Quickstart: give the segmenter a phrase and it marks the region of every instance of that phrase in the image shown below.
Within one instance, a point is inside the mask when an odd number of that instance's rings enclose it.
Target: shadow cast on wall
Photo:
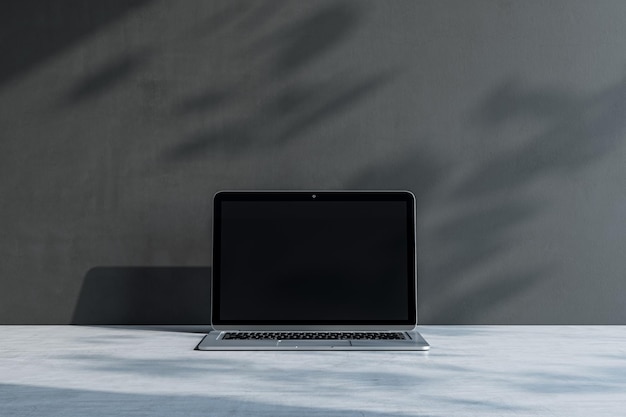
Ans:
[[[95,267],[90,269],[85,276],[72,319],[71,324],[86,325],[167,325],[186,324],[193,325],[210,323],[210,287],[211,267],[118,267]]]
[[[27,2],[19,0],[2,1],[0,16],[0,54],[3,58],[0,68],[0,85],[37,66],[87,37],[131,11],[147,4],[150,0],[115,0],[103,2],[93,2],[81,0],[70,0],[35,2]]]
[[[431,231],[432,241],[442,256],[427,267],[427,272],[439,279],[427,282],[427,292],[438,293],[448,288],[461,287],[472,272],[495,263],[501,257],[516,249],[519,258],[526,255],[513,230],[529,222],[554,201],[538,199],[527,190],[549,176],[563,184],[571,181],[570,176],[586,169],[609,155],[622,144],[626,127],[624,116],[626,112],[626,84],[623,79],[605,89],[590,94],[576,94],[561,88],[529,86],[518,80],[510,80],[494,89],[480,105],[474,115],[474,122],[487,130],[500,127],[508,123],[525,122],[541,127],[538,132],[511,149],[486,158],[458,184],[448,197],[447,203],[454,206],[474,208],[461,210]],[[463,293],[452,297],[445,307],[433,308],[431,313],[435,323],[467,323],[480,317],[481,312],[518,297],[557,274],[564,266],[562,260],[548,254],[533,257],[525,266],[509,267],[487,280],[477,280]]]
[[[416,194],[418,202],[418,257],[420,318],[427,324],[466,324],[486,320],[492,324],[523,320],[518,312],[513,312],[507,317],[489,316],[502,304],[523,296],[555,276],[563,266],[560,259],[529,251],[514,232],[528,225],[554,201],[539,198],[527,191],[549,176],[566,183],[570,175],[582,171],[608,156],[623,143],[623,135],[626,130],[626,83],[622,80],[607,88],[590,94],[577,94],[554,87],[538,88],[511,80],[495,88],[478,106],[471,121],[488,132],[507,123],[524,122],[539,128],[537,133],[526,138],[514,147],[477,160],[470,172],[459,180],[449,181],[456,167],[423,149],[374,165],[347,182],[347,189],[410,189]],[[512,255],[529,260],[524,264],[505,264],[500,260]],[[446,210],[450,213],[433,222],[426,218],[433,213]]]
[[[387,85],[398,75],[396,71],[356,72],[347,77],[345,71],[339,71],[326,80],[311,76],[302,71],[349,38],[359,22],[359,9],[350,3],[339,3],[315,7],[287,22],[272,26],[271,17],[284,10],[282,1],[243,6],[243,4],[216,8],[202,27],[211,31],[199,35],[189,41],[236,63],[242,56],[251,62],[259,76],[249,79],[248,73],[235,72],[219,82],[207,79],[206,88],[196,89],[175,99],[166,95],[160,99],[165,116],[183,120],[192,127],[182,140],[171,146],[164,146],[157,172],[171,172],[170,162],[182,162],[174,168],[184,171],[189,167],[184,163],[220,152],[226,152],[226,158],[269,147],[279,148],[296,141],[306,132],[349,111]],[[166,324],[206,324],[210,322],[210,268],[159,267],[94,267],[84,277],[71,324],[94,324],[159,325]],[[75,81],[60,101],[61,106],[89,106],[90,100],[111,95],[113,86],[132,86],[133,80],[145,78],[151,62],[160,60],[167,52],[167,46],[152,44],[145,47],[121,52]],[[208,38],[234,37],[233,56],[212,45]],[[254,21],[259,35],[237,41],[233,34]],[[116,162],[122,160],[122,148],[128,141],[109,142]],[[194,65],[211,68],[212,62],[203,60],[203,55],[191,55]],[[202,119],[199,128],[193,128],[195,115]],[[233,116],[222,120],[222,112]],[[157,76],[155,83],[166,83]],[[122,171],[124,167],[116,167],[114,171]]]
[[[530,137],[520,146],[486,161],[460,184],[455,194],[456,199],[480,198],[500,193],[507,193],[531,183],[539,177],[554,174],[568,175],[589,166],[608,155],[623,142],[626,129],[626,76],[605,89],[585,95],[577,95],[564,90],[552,87],[540,89],[529,87],[518,81],[508,81],[494,90],[484,101],[475,116],[476,124],[490,128],[499,127],[507,123],[522,120],[532,120],[538,125],[544,124],[545,128],[540,133]]]
[[[92,201],[107,216],[118,215],[105,211],[112,207],[126,215],[131,207],[148,207],[160,201],[161,190],[184,177],[181,199],[226,183],[288,189],[307,183],[318,174],[290,162],[299,145],[312,145],[308,135],[357,110],[395,82],[414,82],[404,78],[414,69],[408,64],[397,70],[364,66],[350,54],[338,60],[332,55],[367,23],[363,18],[366,8],[360,3],[344,2],[320,3],[313,8],[293,11],[285,1],[221,3],[199,26],[185,31],[170,45],[151,31],[147,45],[113,53],[97,68],[74,69],[79,76],[60,101],[63,112],[73,105],[107,127],[101,116],[111,108],[93,105],[92,98],[115,97],[113,86],[123,87],[133,93],[115,100],[137,123],[124,125],[120,136],[91,134],[92,126],[81,127],[72,115],[64,126],[83,134],[64,137],[62,142],[82,150],[87,136],[92,142],[94,170],[87,187],[77,184],[76,201]],[[420,294],[427,294],[425,314],[419,314],[428,323],[458,323],[489,319],[493,306],[532,290],[561,268],[561,260],[539,256],[530,260],[527,268],[511,263],[495,273],[485,270],[521,246],[512,232],[532,221],[550,203],[526,191],[550,176],[566,178],[603,159],[623,142],[626,84],[623,80],[596,92],[580,94],[554,86],[533,86],[514,80],[498,84],[477,104],[471,122],[489,136],[496,129],[521,122],[538,129],[508,149],[476,159],[464,177],[449,189],[449,176],[457,168],[445,159],[447,143],[429,153],[421,145],[432,141],[418,137],[397,158],[383,159],[367,154],[369,165],[340,184],[349,189],[410,189],[417,194],[419,214],[447,210],[443,218],[420,229]],[[209,291],[208,268],[95,267],[85,275],[72,321],[77,324],[184,324],[207,323],[209,315]],[[2,86],[53,58],[150,1],[146,0],[112,1],[100,3],[70,0],[34,3],[10,0],[0,7],[0,51],[4,59],[0,74]],[[322,168],[336,163],[325,157],[354,145],[326,132],[336,148],[319,147]],[[120,245],[108,259],[148,259],[142,252]],[[137,199],[118,205],[118,195],[132,194],[129,184],[142,184]],[[200,68],[204,70],[178,78],[166,70],[170,68]],[[55,275],[55,291],[67,291],[61,287],[71,272],[66,269]],[[61,233],[73,234],[73,219],[54,224]],[[263,176],[269,161],[287,174]],[[46,200],[39,206],[65,213],[69,209]],[[71,168],[61,173],[71,179],[83,176],[83,169]],[[185,264],[186,248],[176,248],[174,262]],[[145,235],[138,236],[148,256],[153,248]],[[170,134],[156,119],[182,127]],[[222,73],[220,66],[236,68],[243,62],[250,68]],[[240,170],[239,161],[250,157],[250,171]],[[32,304],[23,306],[26,315],[43,300],[34,298]],[[289,159],[281,160],[279,151],[294,147]],[[147,155],[146,172],[134,171]],[[130,24],[129,39],[140,39]],[[98,221],[86,202],[82,208]],[[186,58],[178,63],[170,62],[172,56]],[[85,189],[99,190],[94,199]],[[436,135],[445,141],[445,129]],[[531,252],[518,251],[518,259]]]
[[[182,98],[171,112],[179,117],[203,117],[201,127],[188,134],[174,145],[164,149],[161,160],[165,163],[180,163],[209,156],[218,152],[230,157],[256,150],[278,149],[297,142],[306,132],[319,127],[345,113],[352,111],[361,103],[384,88],[398,76],[399,70],[363,71],[346,62],[346,69],[334,70],[329,77],[313,77],[306,71],[307,67],[321,61],[340,45],[348,40],[359,24],[361,11],[350,3],[338,3],[315,8],[289,22],[272,27],[269,35],[260,30],[253,40],[241,40],[232,47],[238,54],[230,58],[235,62],[243,57],[254,65],[254,78],[246,73],[234,73],[223,84],[232,86],[228,88],[210,81],[202,91]],[[233,34],[246,27],[242,21],[248,13],[241,12],[241,16],[235,13],[230,15]],[[265,19],[278,13],[283,5],[279,3],[267,9],[268,4],[258,6]],[[211,119],[221,114],[229,114],[227,120]]]

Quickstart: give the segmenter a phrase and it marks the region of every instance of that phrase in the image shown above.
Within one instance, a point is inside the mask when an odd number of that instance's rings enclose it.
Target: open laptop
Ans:
[[[417,291],[415,221],[415,199],[412,193],[405,191],[350,191],[267,191],[245,192],[223,191],[214,195],[212,291],[212,330],[197,346],[196,350],[429,350],[429,345],[416,330],[417,320]]]

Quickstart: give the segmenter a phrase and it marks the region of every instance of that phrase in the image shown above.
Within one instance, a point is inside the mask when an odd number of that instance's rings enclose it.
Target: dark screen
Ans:
[[[411,319],[410,282],[413,278],[411,264],[412,234],[408,225],[410,219],[406,201],[316,201],[223,201],[220,208],[219,243],[219,321],[274,322],[304,321],[317,322],[404,321]]]

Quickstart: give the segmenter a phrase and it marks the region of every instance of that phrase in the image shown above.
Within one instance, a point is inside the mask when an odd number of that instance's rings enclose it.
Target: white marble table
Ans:
[[[0,326],[0,416],[309,416],[377,416],[626,416],[626,326],[424,326],[419,330],[432,345],[431,352],[203,352],[192,350],[202,337],[197,328],[153,328],[58,326]]]

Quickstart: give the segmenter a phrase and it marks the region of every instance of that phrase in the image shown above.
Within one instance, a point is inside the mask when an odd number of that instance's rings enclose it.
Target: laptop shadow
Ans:
[[[135,266],[129,267],[107,266],[91,268],[85,275],[72,319],[71,324],[82,325],[208,325],[210,321],[210,308],[211,292],[210,287],[211,267],[153,267]]]

